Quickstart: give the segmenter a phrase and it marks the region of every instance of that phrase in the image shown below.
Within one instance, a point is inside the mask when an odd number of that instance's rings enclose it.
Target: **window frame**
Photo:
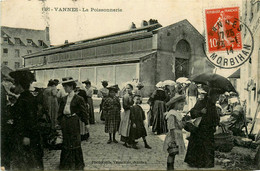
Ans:
[[[22,43],[21,44],[21,39],[19,38],[14,38],[15,40],[15,44],[21,45]],[[18,43],[18,41],[19,41],[19,42]]]
[[[20,57],[20,49],[15,49],[15,57]],[[17,54],[17,52],[18,52],[18,53]]]
[[[27,50],[27,54],[31,54],[32,52],[32,50]]]
[[[6,54],[7,55],[9,50],[7,49],[9,48],[3,48],[3,54]],[[5,51],[6,49],[6,53]]]
[[[8,61],[3,61],[3,64],[6,66],[8,66]]]
[[[27,39],[27,45],[29,46],[33,46],[33,40],[31,39]],[[29,42],[30,40],[30,44]]]
[[[40,47],[44,47],[44,41],[42,40],[38,40],[38,44]]]
[[[14,66],[15,69],[20,68],[20,62],[16,62],[15,61]],[[17,63],[18,65],[19,66],[16,65]]]

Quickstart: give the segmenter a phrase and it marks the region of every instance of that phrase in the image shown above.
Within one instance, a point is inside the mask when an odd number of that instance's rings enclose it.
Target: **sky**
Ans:
[[[0,25],[5,26],[23,28],[38,29],[43,30],[48,25],[50,29],[50,40],[52,45],[63,44],[67,40],[70,42],[82,40],[109,34],[116,32],[128,30],[130,27],[132,22],[134,22],[137,28],[140,27],[143,20],[156,19],[163,26],[174,24],[176,22],[186,19],[202,34],[204,30],[203,11],[207,8],[215,8],[231,6],[241,6],[241,0],[130,0],[53,0],[0,0],[1,8],[1,18]],[[57,8],[77,8],[82,10],[82,8],[88,9],[95,8],[109,8],[122,9],[122,12],[85,12],[81,11],[75,12],[66,12],[56,11]],[[44,7],[52,9],[52,11],[42,11],[43,6]]]

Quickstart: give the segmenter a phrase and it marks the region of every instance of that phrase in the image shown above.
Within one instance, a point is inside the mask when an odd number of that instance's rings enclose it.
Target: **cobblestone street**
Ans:
[[[90,126],[90,139],[86,142],[87,141],[82,142],[82,146],[85,164],[85,170],[166,170],[166,165],[167,155],[162,149],[165,135],[153,135],[150,129],[147,129],[148,137],[147,135],[147,140],[152,149],[145,149],[141,138],[140,140],[139,138],[137,146],[140,148],[138,150],[124,147],[122,141],[117,144],[113,143],[108,145],[107,142],[108,138],[108,134],[105,134],[104,129],[104,125],[99,119],[98,109],[95,109],[95,115],[97,123]],[[45,170],[57,170],[59,165],[60,155],[61,150],[45,150],[44,160],[44,164]],[[177,155],[175,165],[176,169],[184,170],[187,169],[191,170],[197,168],[189,168],[183,161],[183,157]],[[148,110],[148,106],[143,104],[143,108],[146,112]],[[221,169],[221,166],[217,166],[213,169]],[[117,134],[117,140],[120,140],[120,136]]]

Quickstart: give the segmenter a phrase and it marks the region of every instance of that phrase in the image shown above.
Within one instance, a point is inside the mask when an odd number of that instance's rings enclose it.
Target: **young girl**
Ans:
[[[145,137],[147,136],[146,130],[144,125],[145,115],[145,114],[141,106],[140,107],[141,99],[140,95],[136,94],[134,97],[134,101],[135,105],[130,108],[130,118],[131,124],[129,138],[129,142],[132,146],[132,148],[137,149],[139,149],[138,148],[135,143],[135,140],[141,138],[141,136],[144,142],[145,148],[151,149],[151,148],[148,144]]]
[[[112,133],[113,135],[113,141],[114,143],[118,143],[119,142],[115,139],[115,135],[119,128],[120,120],[120,112],[121,108],[120,101],[118,97],[116,97],[116,94],[118,90],[115,86],[110,86],[112,87],[108,87],[109,93],[109,95],[104,101],[102,109],[105,111],[105,132],[108,133],[109,133],[109,139],[107,143],[110,144],[112,141]]]
[[[169,153],[167,160],[167,170],[174,170],[174,164],[175,156],[178,154],[184,155],[185,151],[185,146],[183,137],[182,130],[184,126],[184,122],[182,120],[182,111],[185,104],[185,96],[183,95],[175,95],[166,105],[168,106],[169,112],[166,112],[165,115],[167,122],[168,132],[164,142],[164,146],[163,147],[164,151]]]
[[[133,93],[132,95],[133,86],[131,84],[127,84],[126,87],[126,93],[123,97],[122,101],[124,112],[122,112],[122,116],[119,129],[119,133],[121,136],[121,141],[124,142],[124,146],[127,147],[131,147],[129,146],[128,146],[129,140],[130,122],[130,109],[133,104],[134,104],[133,99]]]

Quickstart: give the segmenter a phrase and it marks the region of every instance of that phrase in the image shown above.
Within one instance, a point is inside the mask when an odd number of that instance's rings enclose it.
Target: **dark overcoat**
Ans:
[[[43,155],[43,151],[41,138],[39,128],[37,112],[37,102],[35,97],[27,90],[27,91],[22,92],[14,105],[11,110],[13,114],[14,120],[14,127],[15,147],[13,155],[14,167],[16,169],[26,170],[35,169],[43,169],[43,161],[42,159]],[[24,136],[30,139],[30,145],[26,146],[23,143]]]
[[[185,162],[189,164],[191,166],[201,168],[209,168],[214,167],[215,144],[214,141],[214,132],[216,131],[216,127],[219,123],[220,120],[215,104],[211,102],[210,101],[209,99],[205,98],[205,99],[197,101],[197,102],[194,107],[190,112],[191,112],[191,116],[193,119],[198,117],[202,117],[201,121],[197,129],[193,132],[191,132],[191,135],[189,139],[189,142],[185,159]],[[202,114],[201,111],[204,108],[206,108],[206,114]]]

